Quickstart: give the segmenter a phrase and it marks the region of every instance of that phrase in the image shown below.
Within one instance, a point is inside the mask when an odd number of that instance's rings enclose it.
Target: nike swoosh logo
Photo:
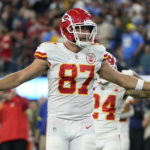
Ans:
[[[88,125],[90,126],[86,126],[86,129],[88,129],[93,125]]]

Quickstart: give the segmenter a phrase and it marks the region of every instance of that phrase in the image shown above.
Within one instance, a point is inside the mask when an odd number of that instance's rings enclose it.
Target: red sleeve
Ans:
[[[2,105],[4,104],[0,103],[0,124],[2,119],[2,113],[1,115],[2,111],[2,107],[4,107]]]
[[[21,101],[20,101],[22,106],[22,110],[25,111],[29,106],[29,100],[25,99],[27,98],[20,97]]]

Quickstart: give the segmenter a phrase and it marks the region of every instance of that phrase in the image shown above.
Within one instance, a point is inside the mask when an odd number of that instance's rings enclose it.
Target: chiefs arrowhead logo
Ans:
[[[96,61],[96,57],[94,53],[87,53],[86,55],[86,59],[89,64],[94,64]]]

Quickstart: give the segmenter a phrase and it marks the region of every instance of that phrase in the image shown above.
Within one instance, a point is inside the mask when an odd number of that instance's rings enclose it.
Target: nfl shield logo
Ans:
[[[75,55],[75,58],[78,59],[79,58],[78,55]]]
[[[91,53],[87,53],[86,58],[87,62],[90,64],[94,64],[96,62],[96,58],[95,54]]]

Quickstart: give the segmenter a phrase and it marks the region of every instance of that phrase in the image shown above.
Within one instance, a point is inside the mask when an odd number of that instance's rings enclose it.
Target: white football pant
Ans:
[[[93,118],[88,118],[83,120],[75,121],[57,118],[51,117],[49,117],[47,123],[46,145],[46,150],[96,150],[95,129],[94,130]]]
[[[121,146],[121,150],[129,150],[130,145],[129,132],[129,126],[128,122],[120,122],[120,138]]]
[[[121,150],[120,145],[120,140],[118,135],[114,136],[103,139],[99,140],[101,139],[97,140],[96,139],[96,143],[97,147],[96,150]]]

